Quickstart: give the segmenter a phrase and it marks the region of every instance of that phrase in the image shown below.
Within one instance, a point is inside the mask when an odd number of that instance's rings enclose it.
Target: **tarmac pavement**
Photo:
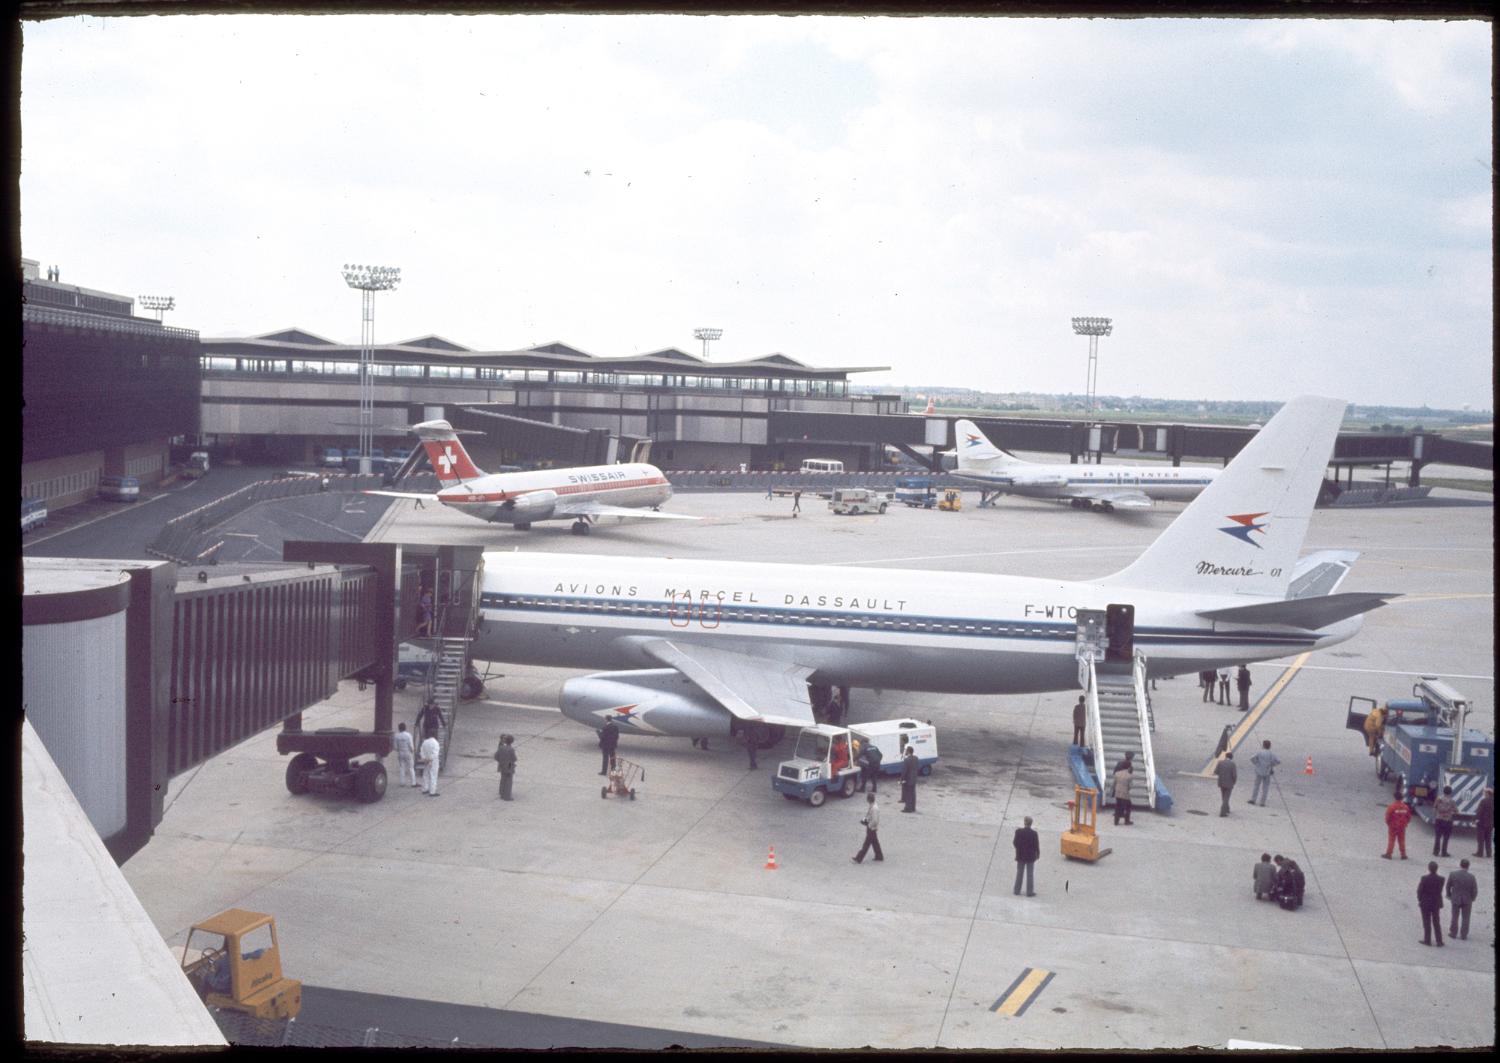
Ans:
[[[123,870],[164,937],[179,945],[192,921],[234,905],[276,914],[286,973],[318,987],[656,1030],[664,1046],[680,1033],[819,1048],[1170,1048],[1248,1040],[1314,1048],[1494,1045],[1494,861],[1472,860],[1481,887],[1468,940],[1424,949],[1414,892],[1431,848],[1431,828],[1413,821],[1407,862],[1381,860],[1389,786],[1378,784],[1360,737],[1343,729],[1348,696],[1406,696],[1419,673],[1443,675],[1477,704],[1469,725],[1493,735],[1493,505],[1474,503],[1315,512],[1305,550],[1351,546],[1364,552],[1342,590],[1400,591],[1406,596],[1369,615],[1359,636],[1307,659],[1252,665],[1254,704],[1291,667],[1292,677],[1240,746],[1242,760],[1268,737],[1282,760],[1266,808],[1251,807],[1248,764],[1224,819],[1215,782],[1200,775],[1225,724],[1245,719],[1232,707],[1202,704],[1193,675],[1160,681],[1154,695],[1156,760],[1176,803],[1169,816],[1138,810],[1133,827],[1099,826],[1110,855],[1095,865],[1065,861],[1057,850],[1073,791],[1065,760],[1074,694],[968,697],[854,689],[851,720],[911,715],[936,723],[941,757],[911,816],[898,814],[895,785],[881,787],[883,863],[852,864],[864,801],[832,799],[819,810],[774,794],[769,779],[789,740],[747,772],[744,750],[718,742],[706,753],[683,740],[624,736],[619,753],[646,769],[635,801],[601,797],[596,737],[555,710],[565,671],[498,664],[485,701],[463,704],[439,798],[394,785],[376,805],[288,794],[270,733],[247,741],[171,783],[163,824]],[[953,513],[895,508],[883,517],[837,517],[808,497],[795,520],[788,500],[697,493],[673,499],[671,510],[704,516],[698,523],[600,525],[584,540],[560,522],[517,533],[437,508],[396,503],[371,538],[612,554],[775,560],[1089,578],[1123,567],[1181,508],[1105,516],[1027,500]],[[1250,871],[1262,851],[1294,856],[1308,875],[1304,908],[1292,913],[1253,898]],[[374,693],[349,684],[305,716],[305,727],[368,726]],[[1034,898],[1014,897],[1011,835],[1028,814],[1043,838]],[[517,736],[516,801],[500,803],[491,754],[502,731]],[[1473,850],[1473,832],[1458,832],[1442,871]],[[412,720],[418,697],[397,694],[397,718]],[[1041,984],[1021,1011],[1009,988]]]

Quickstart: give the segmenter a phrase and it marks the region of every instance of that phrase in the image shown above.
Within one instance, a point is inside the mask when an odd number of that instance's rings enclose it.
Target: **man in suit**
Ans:
[[[1214,769],[1221,793],[1221,809],[1219,815],[1223,817],[1229,815],[1230,811],[1229,803],[1232,790],[1237,781],[1237,766],[1234,762],[1232,753],[1226,751]]]
[[[1476,808],[1476,852],[1472,855],[1491,858],[1494,821],[1494,788],[1486,788],[1482,797]]]
[[[1446,885],[1446,895],[1451,905],[1449,938],[1467,939],[1472,904],[1477,897],[1477,881],[1469,869],[1469,859],[1461,859],[1459,868],[1448,875]]]
[[[1264,807],[1269,793],[1269,786],[1275,767],[1279,765],[1279,758],[1271,751],[1271,741],[1264,739],[1262,749],[1250,758],[1255,772],[1255,776],[1250,803]]]
[[[599,744],[602,756],[602,763],[600,775],[606,775],[614,758],[620,732],[613,719],[607,719],[599,734]]]
[[[915,811],[915,796],[919,766],[914,748],[909,744],[905,748],[901,772],[902,784],[902,798],[904,805],[901,812],[910,813]]]
[[[494,755],[500,775],[499,786],[499,795],[502,800],[512,801],[512,787],[517,758],[513,745],[512,735],[506,734],[501,736],[499,747]]]
[[[1239,711],[1249,711],[1249,693],[1251,686],[1251,676],[1246,665],[1242,664],[1238,666],[1236,681],[1240,702]]]
[[[1027,897],[1034,897],[1033,874],[1034,865],[1040,854],[1039,834],[1032,828],[1033,818],[1028,816],[1024,819],[1024,825],[1015,831],[1013,841],[1017,870],[1013,893],[1019,895],[1024,874]]]
[[[1443,897],[1444,877],[1438,874],[1438,864],[1433,861],[1428,863],[1428,874],[1422,877],[1417,887],[1417,896],[1422,917],[1424,937],[1421,943],[1430,946],[1435,935],[1437,947],[1443,947],[1444,943],[1441,934],[1441,910],[1443,906]]]
[[[1085,697],[1080,695],[1073,709],[1073,744],[1081,746],[1085,745],[1085,735],[1087,710]]]

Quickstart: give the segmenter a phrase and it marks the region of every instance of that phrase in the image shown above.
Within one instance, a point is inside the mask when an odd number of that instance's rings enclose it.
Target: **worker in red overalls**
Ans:
[[[1393,848],[1399,843],[1402,860],[1407,859],[1405,840],[1405,830],[1412,816],[1412,808],[1398,795],[1385,810],[1385,820],[1388,830],[1388,839],[1387,850],[1382,855],[1386,860],[1391,858]]]

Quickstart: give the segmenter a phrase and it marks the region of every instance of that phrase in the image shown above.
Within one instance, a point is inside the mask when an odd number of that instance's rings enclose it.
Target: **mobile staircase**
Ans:
[[[1154,717],[1147,688],[1145,656],[1136,652],[1129,662],[1101,660],[1081,652],[1079,662],[1080,683],[1085,694],[1088,718],[1086,733],[1088,747],[1072,747],[1071,764],[1077,784],[1100,791],[1100,805],[1113,805],[1112,779],[1114,766],[1130,752],[1135,768],[1130,789],[1133,807],[1145,806],[1161,812],[1169,811],[1173,800],[1156,771],[1151,735],[1154,731]]]
[[[442,716],[443,724],[437,735],[441,750],[439,773],[445,774],[451,758],[452,742],[456,727],[459,703],[470,668],[470,650],[479,615],[479,587],[478,570],[459,567],[443,567],[441,557],[436,570],[432,637],[421,641],[430,643],[432,654],[422,691],[421,705],[435,704]],[[426,735],[419,721],[416,739],[419,744]]]

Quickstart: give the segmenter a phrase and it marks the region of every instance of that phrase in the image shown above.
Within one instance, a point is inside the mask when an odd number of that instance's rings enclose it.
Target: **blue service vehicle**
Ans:
[[[781,762],[772,778],[772,788],[789,800],[804,800],[815,807],[821,806],[830,793],[848,797],[856,791],[861,770],[857,761],[861,749],[873,743],[881,752],[880,775],[893,776],[901,774],[903,757],[908,746],[916,750],[920,774],[928,776],[937,760],[936,728],[914,719],[897,719],[859,724],[849,728],[820,724],[804,728],[799,734],[791,759]]]
[[[1413,686],[1412,697],[1389,699],[1382,710],[1385,722],[1377,745],[1376,774],[1382,782],[1395,776],[1394,792],[1403,793],[1417,815],[1429,823],[1434,820],[1432,802],[1449,786],[1458,809],[1458,823],[1472,825],[1476,807],[1486,788],[1494,788],[1494,739],[1464,725],[1471,708],[1469,700],[1437,677],[1423,676]],[[1378,708],[1373,698],[1350,697],[1345,727],[1364,732],[1366,718]]]
[[[897,479],[895,487],[895,500],[913,508],[934,508],[937,498],[932,479],[928,477],[904,477]]]
[[[20,500],[20,529],[22,536],[37,527],[45,527],[48,517],[48,510],[44,500],[33,498],[28,498],[23,496]]]

